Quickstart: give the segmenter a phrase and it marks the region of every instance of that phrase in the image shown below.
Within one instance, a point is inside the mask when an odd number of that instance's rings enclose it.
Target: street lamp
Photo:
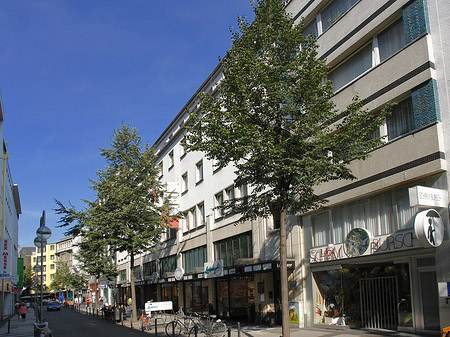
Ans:
[[[41,261],[42,267],[40,266],[41,275],[40,294],[40,306],[39,319],[39,323],[42,323],[42,315],[43,293],[43,251],[47,243],[47,241],[51,236],[52,232],[49,228],[45,226],[45,211],[44,209],[42,215],[40,219],[40,227],[36,230],[37,237],[33,240],[36,247],[40,248],[41,252]]]

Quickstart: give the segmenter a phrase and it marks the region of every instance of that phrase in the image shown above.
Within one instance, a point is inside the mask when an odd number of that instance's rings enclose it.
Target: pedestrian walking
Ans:
[[[27,307],[25,306],[27,305],[23,305],[19,308],[19,312],[23,321],[27,320],[26,319],[26,315],[29,311]]]
[[[15,313],[17,314],[18,318],[19,319],[20,319],[20,315],[19,311],[20,305],[21,304],[17,303],[15,305]]]

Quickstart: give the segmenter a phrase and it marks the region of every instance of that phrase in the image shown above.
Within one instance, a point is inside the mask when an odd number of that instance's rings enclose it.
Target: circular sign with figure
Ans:
[[[435,209],[430,209],[421,212],[417,214],[415,220],[414,225],[415,233],[418,239],[422,246],[427,248],[432,247],[436,247],[440,246],[443,241],[444,235],[444,228],[442,220],[439,213]]]
[[[344,251],[348,257],[357,257],[362,255],[366,252],[369,247],[370,243],[370,235],[368,231],[362,228],[355,228],[348,233],[345,240],[344,245]]]

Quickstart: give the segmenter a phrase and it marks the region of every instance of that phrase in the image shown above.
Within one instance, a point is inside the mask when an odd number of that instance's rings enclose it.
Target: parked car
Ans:
[[[52,301],[47,304],[47,311],[55,310],[60,311],[61,307],[59,302],[55,301]]]

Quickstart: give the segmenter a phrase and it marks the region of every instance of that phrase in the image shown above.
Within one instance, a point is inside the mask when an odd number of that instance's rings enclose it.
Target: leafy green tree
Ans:
[[[34,272],[32,267],[30,263],[25,269],[23,275],[23,287],[26,289],[27,293],[31,293],[33,282]]]
[[[87,280],[85,275],[79,271],[72,271],[72,269],[67,262],[57,262],[56,265],[55,277],[50,284],[50,289],[55,291],[66,290],[70,289],[73,290],[81,290],[87,288]]]
[[[70,230],[70,234],[82,233],[88,240],[82,240],[80,247],[80,256],[90,274],[96,276],[105,275],[105,264],[109,257],[108,250],[112,248],[114,252],[127,252],[130,258],[130,276],[133,320],[137,320],[135,285],[133,272],[135,256],[143,252],[151,250],[159,242],[162,232],[167,228],[170,218],[166,216],[170,205],[163,200],[165,190],[159,179],[159,169],[156,164],[156,157],[153,149],[147,144],[142,145],[141,138],[135,128],[123,124],[120,128],[116,129],[111,139],[111,149],[100,149],[100,154],[106,161],[105,169],[97,171],[97,180],[91,180],[92,188],[96,193],[96,201],[85,200],[87,205],[85,210],[79,212],[72,206],[66,208],[59,202],[57,212],[63,215],[61,219],[63,226],[74,223]],[[95,262],[90,265],[90,260]]]
[[[301,212],[319,207],[326,201],[314,193],[314,186],[331,180],[355,178],[348,166],[351,161],[368,157],[372,149],[381,143],[381,139],[373,136],[374,132],[383,122],[386,112],[374,114],[362,109],[364,103],[357,98],[343,111],[337,111],[331,99],[333,95],[331,83],[323,80],[327,75],[327,65],[317,58],[317,44],[313,37],[303,35],[303,25],[295,25],[292,17],[286,13],[283,0],[259,0],[254,3],[255,20],[250,25],[243,16],[238,19],[238,30],[232,34],[232,47],[221,61],[224,76],[219,85],[217,95],[199,94],[199,111],[190,112],[186,135],[188,150],[205,152],[207,157],[219,161],[222,165],[233,164],[236,169],[236,185],[246,185],[250,187],[249,195],[244,198],[235,198],[223,204],[223,211],[240,215],[242,220],[273,216],[274,222],[280,224],[280,250],[283,336],[289,336],[286,242],[286,215]]]

